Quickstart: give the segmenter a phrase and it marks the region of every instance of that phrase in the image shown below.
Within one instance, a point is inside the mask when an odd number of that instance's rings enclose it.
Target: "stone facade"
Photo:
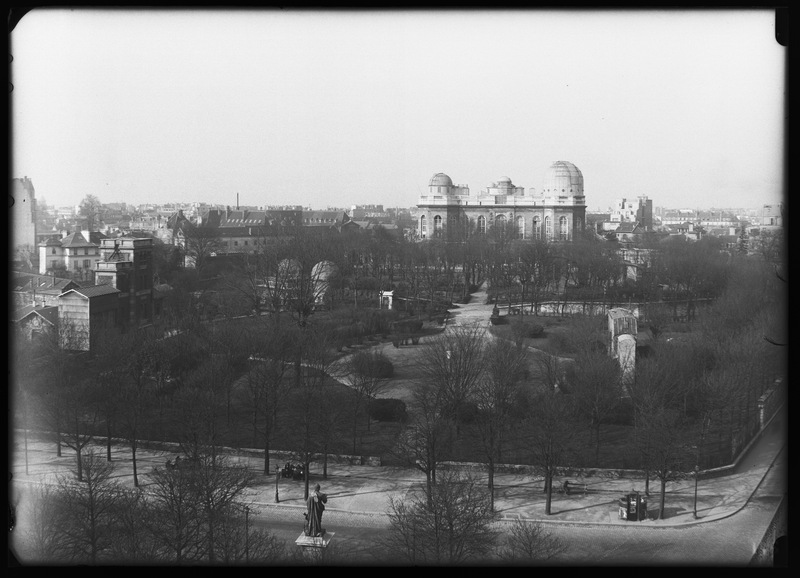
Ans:
[[[527,193],[523,187],[515,186],[507,176],[502,178],[477,194],[471,194],[468,185],[454,185],[451,178],[443,173],[437,173],[430,180],[427,193],[420,196],[414,215],[416,223],[416,235],[419,240],[446,235],[467,226],[477,233],[488,233],[493,227],[513,225],[517,238],[553,241],[559,240],[570,241],[585,227],[585,203],[583,175],[575,165],[566,161],[557,161],[551,165],[545,177],[543,188],[538,192],[531,188]]]

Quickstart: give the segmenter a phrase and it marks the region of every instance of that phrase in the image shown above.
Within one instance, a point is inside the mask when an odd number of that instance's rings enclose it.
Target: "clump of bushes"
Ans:
[[[421,332],[423,325],[423,321],[419,319],[408,319],[400,321],[395,321],[392,325],[392,331],[399,333],[410,333]]]
[[[407,419],[407,411],[406,404],[402,400],[391,398],[380,398],[372,400],[370,404],[370,418],[377,421],[384,422],[397,422],[404,423]]]
[[[512,330],[515,336],[518,336],[522,338],[538,338],[544,336],[544,326],[538,323],[519,318],[512,321]]]
[[[372,351],[362,351],[355,354],[352,360],[354,370],[358,373],[364,376],[374,378],[383,378],[387,379],[393,377],[393,364],[384,354]]]

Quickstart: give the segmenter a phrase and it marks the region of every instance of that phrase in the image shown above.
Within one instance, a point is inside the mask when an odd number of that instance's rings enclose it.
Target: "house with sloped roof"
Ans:
[[[93,272],[95,265],[100,259],[99,241],[102,237],[98,234],[77,231],[58,239],[51,238],[39,244],[39,273],[44,274],[56,271],[66,271],[74,278],[91,282],[93,278]]]
[[[12,271],[10,278],[12,297],[12,304],[15,309],[30,305],[36,307],[57,306],[59,296],[67,290],[80,287],[80,283],[72,279],[60,278],[50,275],[40,275],[16,271]]]
[[[11,324],[18,328],[22,337],[28,341],[32,341],[38,338],[42,338],[56,330],[58,319],[58,307],[54,306],[36,307],[32,305],[27,305],[12,312],[11,317]]]
[[[632,243],[640,240],[641,236],[645,231],[639,224],[638,222],[622,222],[610,235],[620,243]]]
[[[704,230],[688,220],[679,224],[672,224],[667,226],[670,236],[683,236],[686,240],[697,241],[703,236]]]
[[[110,285],[94,285],[94,286],[71,289],[60,296],[58,306],[58,322],[60,346],[64,349],[76,351],[89,351],[106,330],[116,327],[120,320],[118,314],[120,307],[120,290]]]

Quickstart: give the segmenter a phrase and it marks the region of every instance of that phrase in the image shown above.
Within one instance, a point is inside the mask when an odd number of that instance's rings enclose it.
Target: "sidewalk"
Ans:
[[[651,480],[648,501],[648,520],[628,521],[619,518],[618,499],[633,489],[644,494],[644,480],[601,478],[585,478],[589,492],[568,495],[553,493],[550,517],[545,514],[545,497],[542,480],[534,476],[514,474],[496,474],[495,507],[503,520],[517,519],[576,525],[609,525],[643,528],[695,524],[728,517],[742,509],[770,470],[787,471],[785,443],[776,432],[761,440],[739,473],[697,481],[697,519],[693,517],[695,484],[693,478],[667,484],[664,516],[662,520],[652,519],[660,500],[658,480]],[[311,484],[319,483],[329,498],[326,513],[331,524],[339,522],[347,525],[382,526],[388,522],[386,515],[389,497],[402,498],[422,489],[425,480],[422,472],[401,468],[328,464],[328,479],[322,479],[322,464],[311,464]],[[56,474],[67,474],[74,469],[75,453],[65,447],[59,459],[52,443],[28,438],[26,474],[24,432],[15,432],[9,466],[13,477],[10,486],[12,501],[28,494],[17,490],[25,483],[56,483]],[[304,507],[304,482],[278,478],[279,503],[275,503],[276,475],[264,476],[256,474],[256,483],[249,491],[249,498],[258,515],[273,519],[296,519]],[[146,487],[146,473],[175,457],[175,452],[141,449],[137,453],[137,464],[142,486]],[[118,482],[132,487],[132,464],[129,449],[116,445],[111,453]],[[246,464],[255,472],[263,471],[263,459],[235,456],[233,461]],[[93,450],[105,456],[105,446],[96,445]]]

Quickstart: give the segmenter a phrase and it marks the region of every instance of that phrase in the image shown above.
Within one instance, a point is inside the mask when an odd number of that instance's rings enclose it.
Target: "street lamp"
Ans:
[[[245,506],[245,528],[246,532],[245,539],[246,540],[245,545],[246,563],[249,564],[249,510],[249,506]]]

